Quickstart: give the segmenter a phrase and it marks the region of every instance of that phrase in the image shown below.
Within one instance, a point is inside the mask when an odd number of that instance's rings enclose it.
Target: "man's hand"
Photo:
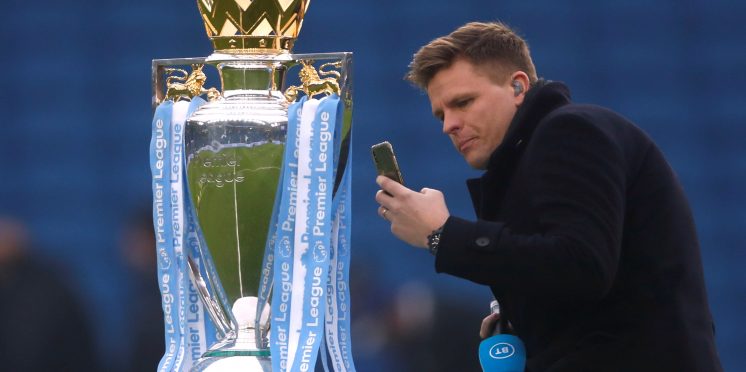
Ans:
[[[495,330],[496,325],[500,318],[500,313],[492,313],[483,319],[480,329],[479,333],[481,338],[484,339],[492,336]]]
[[[433,231],[443,226],[450,215],[445,202],[442,192],[432,189],[424,188],[418,193],[384,176],[377,176],[376,181],[381,188],[377,193],[375,199],[381,205],[378,209],[378,214],[391,223],[391,232],[400,239],[416,247],[426,248],[428,243],[427,238]]]

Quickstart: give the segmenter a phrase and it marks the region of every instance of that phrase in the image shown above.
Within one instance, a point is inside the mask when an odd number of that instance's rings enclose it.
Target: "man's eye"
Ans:
[[[460,100],[455,103],[455,106],[461,108],[466,107],[472,100],[473,99],[470,98],[466,99]]]

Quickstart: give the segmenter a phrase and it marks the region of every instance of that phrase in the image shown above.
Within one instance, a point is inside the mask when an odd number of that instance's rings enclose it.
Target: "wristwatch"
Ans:
[[[436,255],[439,246],[441,234],[442,234],[444,225],[443,227],[442,225],[441,227],[435,230],[427,237],[428,241],[428,248],[429,252],[433,255]]]

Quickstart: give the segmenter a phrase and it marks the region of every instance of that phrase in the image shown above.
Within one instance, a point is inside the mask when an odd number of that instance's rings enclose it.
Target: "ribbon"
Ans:
[[[338,96],[334,95],[322,99],[314,111],[308,113],[304,106],[302,125],[305,120],[310,121],[309,138],[309,151],[303,152],[304,141],[301,141],[301,149],[299,163],[300,180],[304,179],[306,170],[308,175],[308,208],[306,221],[299,215],[298,222],[303,230],[299,233],[296,229],[296,238],[294,276],[294,292],[297,288],[303,290],[302,304],[292,303],[293,309],[297,305],[301,306],[302,313],[299,336],[300,340],[295,356],[300,371],[306,371],[314,368],[321,340],[324,333],[324,324],[326,309],[326,282],[328,278],[331,233],[332,195],[334,184],[333,170],[334,150],[333,135],[336,123],[337,106],[339,102]],[[298,326],[291,317],[291,330]],[[299,298],[294,293],[293,300]],[[301,270],[297,270],[299,261]],[[314,109],[312,104],[308,109]],[[300,196],[304,195],[301,189]]]
[[[171,162],[170,149],[170,142],[171,122],[173,103],[167,101],[157,107],[152,124],[152,136],[150,146],[150,160],[152,179],[153,199],[153,215],[157,253],[159,286],[162,298],[162,307],[164,315],[165,353],[158,366],[158,371],[172,371],[178,352],[178,346],[181,342],[181,331],[178,323],[178,310],[173,304],[178,301],[178,289],[176,283],[177,264],[174,258],[172,239],[171,220],[170,175],[169,171]]]
[[[164,316],[166,351],[158,366],[158,371],[177,371],[188,370],[194,362],[202,355],[209,345],[217,341],[218,335],[212,322],[205,317],[205,310],[199,299],[197,291],[188,274],[187,256],[199,251],[198,229],[192,214],[186,212],[191,210],[189,198],[185,198],[184,165],[184,130],[186,119],[193,111],[206,102],[196,97],[191,103],[167,101],[157,107],[153,120],[150,156],[154,200],[153,211],[158,263],[158,273]]]
[[[274,282],[273,287],[271,328],[272,332],[270,345],[273,370],[278,371],[286,371],[289,351],[290,299],[291,301],[293,262],[292,254],[298,208],[298,163],[301,125],[300,121],[303,105],[307,98],[302,96],[301,100],[291,105],[288,111],[288,128],[285,152],[283,162],[283,172],[282,193],[275,198],[281,198],[278,220],[275,232],[276,236],[274,248]]]
[[[346,164],[344,177],[338,191],[338,201],[333,225],[331,247],[331,258],[328,283],[327,305],[325,330],[327,347],[334,371],[338,372],[355,371],[351,350],[350,298],[349,285],[349,276],[351,229],[351,161]]]

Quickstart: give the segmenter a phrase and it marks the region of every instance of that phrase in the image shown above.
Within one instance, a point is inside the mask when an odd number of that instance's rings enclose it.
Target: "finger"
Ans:
[[[480,337],[484,339],[491,336],[499,319],[500,319],[500,314],[491,314],[484,318],[481,325],[480,330]]]
[[[425,195],[429,194],[433,194],[442,193],[440,190],[429,188],[425,187],[427,188],[422,188],[420,191],[421,194],[425,194]]]
[[[385,220],[393,225],[392,216],[392,211],[384,207],[379,207],[378,212],[379,216]]]
[[[375,197],[376,202],[382,206],[387,208],[388,209],[392,209],[394,201],[394,198],[390,195],[389,195],[383,190],[378,190]]]
[[[385,191],[394,197],[404,194],[408,192],[412,192],[412,191],[399,183],[387,177],[383,176],[378,176],[376,179],[377,184]]]
[[[386,208],[382,206],[380,206],[377,211],[379,216],[384,219],[387,219],[386,214],[389,213],[389,210]]]

